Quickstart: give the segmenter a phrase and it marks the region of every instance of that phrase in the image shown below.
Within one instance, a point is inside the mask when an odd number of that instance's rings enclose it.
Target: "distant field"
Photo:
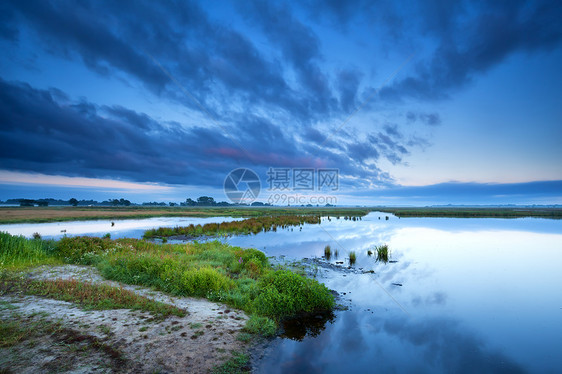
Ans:
[[[562,219],[562,208],[436,208],[432,207],[410,208],[390,208],[386,207],[366,208],[347,208],[327,207],[323,208],[297,207],[0,207],[0,223],[34,223],[79,220],[106,219],[124,219],[168,216],[183,217],[204,217],[217,216],[250,217],[266,215],[310,214],[340,216],[362,216],[372,211],[380,211],[393,214],[399,217],[458,217],[462,218],[479,217],[515,218],[522,217],[536,217],[556,219]]]
[[[302,214],[338,215],[361,216],[366,214],[373,209],[361,208],[309,208],[297,207],[293,208],[261,207],[0,207],[0,223],[34,223],[79,220],[106,219],[119,219],[142,218],[168,216],[183,217],[181,216],[192,217],[226,216],[238,217],[248,217],[264,215]]]
[[[562,208],[477,208],[455,207],[422,207],[418,208],[379,208],[376,210],[393,214],[399,217],[447,217],[474,218],[478,217],[483,218],[513,218],[530,217],[558,219],[562,219]]]

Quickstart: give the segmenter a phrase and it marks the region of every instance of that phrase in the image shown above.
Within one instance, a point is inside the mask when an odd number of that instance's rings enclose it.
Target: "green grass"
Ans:
[[[20,293],[41,296],[75,303],[80,305],[87,309],[103,310],[112,309],[128,309],[146,311],[163,318],[173,315],[182,317],[186,315],[186,311],[182,309],[146,298],[124,289],[102,284],[98,285],[74,280],[31,280],[19,277],[12,277],[4,275],[0,281],[0,294],[13,293]]]
[[[248,355],[237,352],[232,352],[232,357],[224,364],[217,367],[213,369],[213,374],[233,374],[246,373],[250,371],[249,364],[249,359]]]
[[[350,265],[351,265],[355,264],[356,260],[356,255],[355,251],[351,251],[349,254],[349,261]]]
[[[261,317],[256,315],[252,315],[246,323],[245,330],[251,333],[260,335],[265,336],[274,336],[277,330],[277,326],[274,321],[267,317]]]
[[[386,263],[389,261],[389,249],[387,244],[385,244],[375,247],[375,249],[377,256],[377,261],[383,262]]]
[[[282,215],[278,216],[266,216],[249,218],[244,220],[218,223],[210,223],[202,225],[196,225],[192,224],[184,227],[160,227],[156,229],[147,230],[144,234],[144,238],[165,237],[183,235],[190,237],[209,236],[216,236],[236,234],[256,234],[262,232],[273,231],[277,231],[278,228],[282,229],[293,226],[301,226],[306,223],[311,224],[319,224],[321,221],[321,215]]]
[[[20,270],[25,268],[42,264],[55,264],[61,262],[53,256],[55,245],[55,241],[46,241],[39,239],[35,239],[29,240],[22,236],[13,236],[4,232],[0,232],[0,269],[16,270]]]
[[[312,279],[285,269],[273,269],[264,253],[255,249],[244,249],[216,241],[202,243],[174,244],[160,244],[134,239],[116,239],[85,237],[62,238],[59,242],[37,242],[51,245],[47,251],[40,245],[36,256],[26,256],[39,260],[29,261],[36,265],[55,262],[96,266],[105,278],[128,284],[147,286],[173,295],[202,297],[224,303],[258,317],[268,317],[274,324],[284,318],[301,314],[332,309],[335,305],[333,296],[325,286]],[[74,281],[28,281],[16,284],[4,274],[4,288],[19,286],[28,292],[78,302],[97,308],[101,305],[122,305],[126,307],[137,305],[141,300],[127,299],[127,293],[122,290],[94,286]],[[35,248],[34,240],[3,234],[8,247],[2,247],[4,252],[12,254],[10,258],[20,256],[19,248],[29,252],[28,248]],[[268,321],[266,326],[259,331],[267,334],[273,329]],[[97,293],[108,296],[102,299],[90,299]],[[118,293],[109,298],[113,291]],[[117,304],[121,298],[124,304]]]

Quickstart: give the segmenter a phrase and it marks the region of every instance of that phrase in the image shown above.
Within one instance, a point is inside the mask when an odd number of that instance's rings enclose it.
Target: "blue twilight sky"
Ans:
[[[558,1],[212,1],[6,1],[0,7],[0,199],[24,197],[84,198],[103,199],[123,196],[133,201],[177,201],[206,194],[226,201],[222,186],[229,171],[240,167],[255,170],[262,182],[261,202],[274,193],[299,194],[309,200],[329,194],[337,197],[338,204],[561,204],[562,200],[562,2]],[[268,191],[267,170],[278,169],[339,169],[338,191]]]

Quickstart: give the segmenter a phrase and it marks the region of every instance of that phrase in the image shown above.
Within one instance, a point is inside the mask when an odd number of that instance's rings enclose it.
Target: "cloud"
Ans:
[[[499,2],[493,1],[477,2],[423,2],[414,10],[419,13],[419,30],[426,36],[436,40],[436,45],[428,56],[417,63],[415,73],[396,81],[389,86],[383,88],[380,93],[381,98],[392,100],[407,98],[414,98],[428,100],[444,98],[468,84],[479,75],[486,72],[516,52],[531,52],[539,50],[550,50],[562,41],[562,25],[559,21],[562,16],[562,6],[556,1]]]
[[[375,167],[367,168],[360,163],[358,151],[347,154],[340,151],[321,150],[315,145],[265,118],[256,115],[232,117],[230,122],[214,127],[204,127],[156,120],[145,114],[120,106],[99,106],[85,100],[72,103],[64,93],[57,90],[38,90],[25,83],[0,81],[0,159],[5,169],[58,175],[103,178],[119,178],[137,182],[151,182],[221,187],[225,176],[230,170],[241,166],[254,168],[263,176],[268,167],[309,167],[314,168],[339,167],[341,175],[349,175],[358,179],[355,183],[388,183],[388,177]],[[323,139],[320,132],[311,131],[309,136]],[[350,137],[347,141],[350,150],[356,141]]]

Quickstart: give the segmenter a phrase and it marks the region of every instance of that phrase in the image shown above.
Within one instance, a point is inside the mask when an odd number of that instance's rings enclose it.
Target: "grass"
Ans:
[[[250,218],[243,220],[218,223],[210,223],[202,225],[191,225],[183,227],[160,227],[156,229],[147,230],[144,234],[144,238],[165,237],[180,235],[189,237],[210,236],[216,236],[236,234],[255,234],[268,231],[277,231],[278,228],[284,229],[293,226],[301,226],[306,223],[311,224],[319,224],[321,221],[321,216],[317,215],[282,215],[280,216],[267,216]]]
[[[32,280],[4,275],[0,281],[0,294],[13,293],[20,293],[39,296],[76,303],[87,309],[103,310],[129,308],[127,309],[146,311],[163,318],[173,315],[182,317],[186,315],[185,310],[140,296],[131,291],[102,284],[98,285],[74,280]]]
[[[375,247],[375,249],[377,256],[377,261],[383,262],[386,263],[389,261],[389,249],[387,244],[385,244]]]
[[[57,206],[53,207],[0,207],[0,223],[18,223],[31,222],[35,223],[58,222],[81,220],[94,220],[109,219],[113,220],[124,219],[139,219],[153,217],[215,217],[219,216],[230,217],[255,217],[269,215],[303,214],[342,217],[362,216],[373,210],[368,208],[309,207],[178,207],[151,207],[141,206],[119,207],[84,207]]]
[[[324,255],[327,260],[330,260],[331,256],[331,249],[330,245],[326,245],[324,251]]]
[[[418,208],[379,208],[378,210],[384,212],[393,214],[399,217],[432,217],[471,218],[475,217],[484,218],[509,218],[532,217],[536,217],[556,219],[562,219],[562,209],[558,208],[530,208],[516,207],[512,208],[502,207],[495,208],[465,207],[420,207]]]
[[[356,260],[356,255],[355,251],[351,251],[349,254],[349,261],[350,265],[351,265],[355,264]]]
[[[274,321],[267,317],[261,317],[256,315],[252,315],[247,322],[244,329],[249,332],[255,334],[266,336],[271,336],[275,335],[277,330],[277,326]]]
[[[234,351],[231,358],[224,364],[217,367],[213,370],[213,374],[231,374],[246,373],[250,371],[249,364],[249,356],[238,352]]]
[[[0,232],[0,269],[19,270],[32,266],[36,266],[40,264],[55,264],[61,262],[53,256],[55,245],[55,241],[46,241],[39,239],[29,240],[22,236],[13,236],[4,232]]]
[[[259,330],[269,334],[273,326],[282,319],[304,313],[331,310],[335,304],[333,296],[323,284],[285,269],[273,269],[264,253],[255,249],[244,249],[216,241],[202,243],[174,244],[160,244],[134,239],[117,239],[86,237],[63,238],[57,242],[32,240],[3,234],[4,242],[8,244],[2,247],[2,256],[9,259],[22,257],[18,250],[32,254],[24,256],[27,262],[36,265],[44,263],[66,263],[96,266],[105,278],[128,284],[147,286],[173,295],[202,297],[224,303],[258,317],[268,317],[267,324],[263,329],[249,328],[254,331]],[[121,305],[128,307],[145,304],[139,299],[135,299],[124,290],[114,289],[72,281],[16,281],[4,275],[4,289],[20,287],[23,291],[45,296],[65,298],[96,308],[106,305]],[[100,293],[104,298],[93,298]]]

